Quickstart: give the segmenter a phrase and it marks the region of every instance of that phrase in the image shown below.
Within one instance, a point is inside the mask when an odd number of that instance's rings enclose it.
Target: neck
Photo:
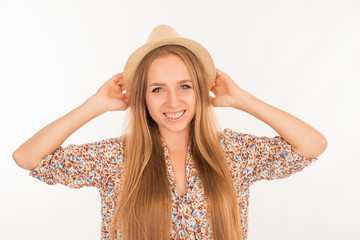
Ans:
[[[170,152],[186,151],[189,143],[189,131],[184,131],[182,132],[169,132],[163,133],[165,132],[160,132],[162,138],[168,148]]]

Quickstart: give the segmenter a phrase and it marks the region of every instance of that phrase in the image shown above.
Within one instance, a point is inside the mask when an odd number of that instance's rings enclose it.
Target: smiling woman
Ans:
[[[126,143],[127,149],[128,171],[134,175],[124,177],[123,197],[118,200],[123,203],[116,211],[113,225],[114,229],[122,225],[121,229],[132,229],[129,233],[122,231],[123,235],[136,239],[141,238],[142,234],[137,226],[136,220],[122,223],[123,219],[133,219],[136,215],[141,226],[148,227],[149,235],[156,239],[170,236],[173,240],[179,234],[195,238],[210,236],[209,221],[213,222],[213,235],[221,236],[225,239],[241,239],[241,226],[239,217],[236,213],[237,203],[233,185],[223,152],[220,147],[219,142],[220,133],[216,125],[216,121],[210,105],[207,80],[204,76],[203,68],[197,57],[187,48],[176,45],[167,45],[156,48],[148,53],[139,64],[133,80],[133,86],[139,86],[131,93],[130,102],[135,104],[130,108],[131,114]],[[171,210],[169,203],[178,202],[177,198],[182,197],[196,199],[201,203],[204,196],[206,190],[209,204],[208,215],[212,211],[213,219],[203,218],[204,223],[199,225],[197,229],[192,229],[191,225],[182,226],[181,218],[191,218],[194,222],[197,217],[180,214],[176,208]],[[190,192],[191,186],[196,186],[194,180],[190,181],[186,173],[189,172],[189,158],[199,168],[199,177],[206,189]],[[204,215],[203,205],[186,205],[199,214]],[[167,176],[173,176],[173,195],[167,193],[168,187]],[[171,233],[166,232],[171,229],[168,225],[170,216],[177,216],[171,221],[179,221],[179,225],[173,225]],[[149,211],[154,219],[163,219],[155,223],[149,221]],[[145,158],[139,160],[139,145]],[[179,112],[184,114],[178,119],[173,119]],[[183,88],[184,80],[190,88]],[[158,190],[154,192],[153,185],[158,185]],[[138,184],[130,185],[137,178]],[[147,165],[141,174],[141,166]],[[171,173],[166,173],[165,169],[171,169]],[[156,31],[168,26],[160,26]],[[153,195],[163,196],[162,199]],[[154,93],[154,89],[160,90]],[[169,158],[166,162],[166,154]]]
[[[288,177],[301,170],[317,159],[327,146],[325,137],[303,121],[258,99],[238,86],[227,74],[216,68],[208,51],[197,42],[182,37],[170,26],[160,25],[152,31],[146,43],[135,51],[129,58],[122,73],[117,74],[106,82],[98,91],[79,107],[45,127],[17,149],[12,156],[20,167],[30,170],[30,175],[48,184],[60,183],[73,188],[92,186],[100,189],[102,209],[102,239],[232,239],[243,240],[247,239],[249,188],[254,182],[265,179],[269,180]],[[71,145],[63,149],[61,145],[72,133],[92,119],[108,111],[122,111],[127,109],[131,112],[124,136],[81,145]],[[273,138],[255,136],[250,134],[238,133],[230,129],[220,130],[212,107],[229,107],[249,113],[272,127],[279,135]],[[210,91],[216,96],[211,98]]]
[[[181,58],[173,54],[170,54],[165,57],[160,57],[153,61],[149,68],[147,79],[148,89],[146,93],[146,106],[152,119],[157,123],[160,133],[163,138],[176,140],[179,136],[179,135],[184,136],[184,139],[189,138],[190,123],[195,114],[196,102],[195,92],[191,85],[193,85],[191,80],[180,80],[183,79],[190,79],[190,75],[185,64]],[[162,87],[153,89],[153,85]]]

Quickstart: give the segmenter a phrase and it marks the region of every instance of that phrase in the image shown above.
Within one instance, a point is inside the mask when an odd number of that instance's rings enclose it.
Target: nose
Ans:
[[[181,101],[181,100],[179,95],[180,94],[175,91],[170,91],[168,95],[168,105],[173,108],[175,108],[179,106]]]

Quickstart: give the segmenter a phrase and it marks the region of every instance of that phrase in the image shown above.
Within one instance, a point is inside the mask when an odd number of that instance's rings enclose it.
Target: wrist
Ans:
[[[250,107],[251,102],[253,101],[255,97],[248,92],[242,89],[241,89],[237,95],[236,94],[235,102],[233,107],[239,110],[241,110],[247,112],[249,107]]]
[[[101,101],[100,101],[94,96],[92,96],[84,102],[81,106],[82,107],[86,109],[91,115],[95,117],[100,115],[106,112],[106,109],[102,106]]]

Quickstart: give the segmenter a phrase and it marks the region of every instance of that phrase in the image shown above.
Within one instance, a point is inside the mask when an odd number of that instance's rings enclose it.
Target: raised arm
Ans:
[[[319,132],[303,121],[290,114],[264,102],[242,89],[225,73],[218,69],[217,72],[215,84],[211,90],[215,95],[215,98],[210,99],[212,105],[216,107],[232,107],[247,112],[265,123],[271,127],[284,139],[290,144],[295,152],[309,158],[316,158],[327,148],[327,139]]]
[[[51,123],[42,129],[20,146],[13,154],[14,161],[22,168],[29,170],[33,170],[45,156],[53,152],[74,132],[91,120],[107,111],[125,110],[129,104],[129,96],[127,92],[123,93],[124,89],[123,84],[123,73],[118,73],[103,84],[95,94],[88,99],[81,105],[65,115]]]

